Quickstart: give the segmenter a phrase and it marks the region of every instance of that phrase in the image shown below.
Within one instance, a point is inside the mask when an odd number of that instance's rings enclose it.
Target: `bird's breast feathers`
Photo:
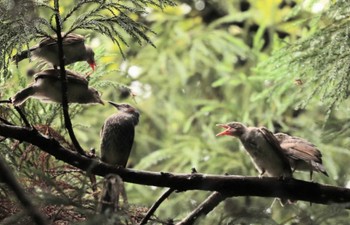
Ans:
[[[253,130],[246,135],[244,135],[240,138],[243,144],[251,158],[256,168],[260,171],[265,171],[268,176],[289,176],[289,171],[285,167],[284,163],[285,159],[281,159],[281,155],[276,153],[276,149],[269,143],[261,132],[257,129],[258,130]]]

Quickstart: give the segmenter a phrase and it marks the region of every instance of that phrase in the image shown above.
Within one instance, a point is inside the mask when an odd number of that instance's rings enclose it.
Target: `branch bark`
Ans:
[[[170,188],[164,192],[159,198],[151,207],[148,211],[144,218],[143,218],[139,224],[139,225],[143,225],[147,224],[148,221],[154,213],[164,200],[168,198],[175,190],[175,189]]]
[[[83,155],[86,155],[85,151],[83,150],[78,141],[74,133],[72,126],[71,120],[69,114],[68,100],[67,93],[67,83],[65,65],[65,58],[63,50],[63,39],[61,33],[61,25],[62,27],[59,9],[59,2],[60,1],[56,0],[54,2],[55,14],[56,28],[57,42],[58,50],[58,54],[60,65],[61,88],[62,90],[62,105],[64,118],[65,126],[68,132],[74,146],[79,153]]]
[[[176,224],[177,225],[191,225],[201,216],[207,215],[210,212],[221,202],[227,197],[218,192],[215,192],[213,193],[195,209],[189,214],[183,220]]]
[[[269,197],[273,198],[277,197],[304,201],[321,204],[344,203],[350,203],[350,189],[339,187],[326,185],[294,179],[287,179],[283,180],[278,178],[266,177],[262,178],[230,175],[212,175],[196,173],[192,174],[178,174],[159,172],[148,172],[115,167],[90,158],[69,150],[65,148],[58,142],[54,139],[49,138],[43,135],[36,130],[23,127],[0,124],[0,135],[5,137],[27,142],[33,144],[56,158],[76,167],[100,176],[104,176],[110,173],[118,174],[125,182],[129,182],[144,185],[173,188],[179,191],[194,190],[215,191],[219,192],[227,197],[236,196],[250,196]]]

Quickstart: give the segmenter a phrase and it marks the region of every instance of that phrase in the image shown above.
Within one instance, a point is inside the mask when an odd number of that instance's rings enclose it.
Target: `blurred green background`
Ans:
[[[136,131],[135,143],[129,162],[129,167],[142,170],[189,173],[193,167],[200,173],[257,176],[258,174],[239,141],[228,137],[214,137],[221,130],[214,125],[237,120],[251,126],[264,126],[276,132],[283,132],[308,139],[322,150],[324,164],[330,177],[314,173],[314,182],[339,186],[349,186],[350,134],[349,114],[350,110],[348,66],[348,11],[339,9],[350,6],[346,1],[296,1],[268,0],[264,1],[244,0],[178,0],[176,6],[161,9],[151,6],[147,8],[147,14],[132,15],[134,19],[149,26],[154,33],[147,33],[156,48],[146,43],[139,44],[129,38],[130,47],[123,45],[124,59],[115,44],[106,37],[96,32],[76,31],[88,36],[87,43],[95,49],[98,69],[90,77],[90,83],[100,91],[104,100],[132,103],[141,113],[141,119]],[[348,224],[349,213],[340,206],[327,206],[300,202],[283,208],[277,204],[273,206],[271,214],[265,211],[272,203],[272,199],[252,197],[229,198],[204,219],[199,220],[197,224]],[[110,105],[71,106],[71,108],[74,129],[82,146],[86,149],[95,148],[99,154],[100,137],[99,133],[104,120],[116,110]],[[1,152],[13,167],[19,177],[34,179],[40,171],[45,174],[41,164],[23,162],[23,158],[31,162],[41,155],[40,151],[28,150],[29,146],[25,144],[15,145],[7,140],[1,143]],[[170,218],[176,221],[183,218],[211,193],[197,191],[174,193],[164,202],[156,213],[157,217],[162,220]],[[24,107],[31,123],[49,125],[64,134],[59,106],[54,104],[42,104],[35,100],[29,100]],[[1,98],[6,99],[31,82],[31,78],[25,77],[26,69],[35,67],[36,63],[25,60],[17,66],[10,65],[11,76],[1,82]],[[130,204],[149,207],[165,189],[127,184],[127,191]],[[90,72],[86,62],[66,67],[83,73]],[[11,107],[1,106],[2,114],[19,123]],[[65,13],[73,4],[69,1],[61,1],[61,13]],[[294,177],[308,181],[310,174],[297,172]],[[46,168],[54,168],[61,163],[51,158]],[[59,178],[68,183],[68,177]],[[136,96],[131,97],[127,88]],[[37,165],[37,171],[33,171],[33,165]]]

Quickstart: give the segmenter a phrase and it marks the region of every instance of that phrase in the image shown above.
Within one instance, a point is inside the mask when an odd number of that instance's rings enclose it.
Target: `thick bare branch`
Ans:
[[[83,170],[88,171],[97,175],[104,176],[110,173],[115,173],[122,177],[123,181],[144,185],[149,185],[161,187],[169,187],[180,191],[191,190],[195,190],[216,191],[228,197],[233,196],[251,196],[287,198],[295,200],[299,200],[322,204],[342,203],[346,203],[350,204],[350,189],[326,185],[294,179],[283,179],[268,177],[264,178],[229,175],[211,175],[195,173],[196,174],[175,174],[169,173],[141,171],[114,167],[82,155],[64,148],[60,143],[41,134],[37,131],[22,127],[0,124],[0,135],[5,137],[27,142],[37,146],[44,151],[61,160]]]

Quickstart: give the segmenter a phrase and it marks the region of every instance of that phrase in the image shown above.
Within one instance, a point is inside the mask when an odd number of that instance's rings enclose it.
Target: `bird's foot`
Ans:
[[[90,148],[90,150],[87,154],[88,157],[91,158],[96,158],[96,152],[95,148]]]
[[[259,176],[259,178],[263,178],[264,175],[266,171],[264,168],[260,173]]]
[[[191,174],[197,173],[196,167],[195,169],[194,166],[191,170]]]

